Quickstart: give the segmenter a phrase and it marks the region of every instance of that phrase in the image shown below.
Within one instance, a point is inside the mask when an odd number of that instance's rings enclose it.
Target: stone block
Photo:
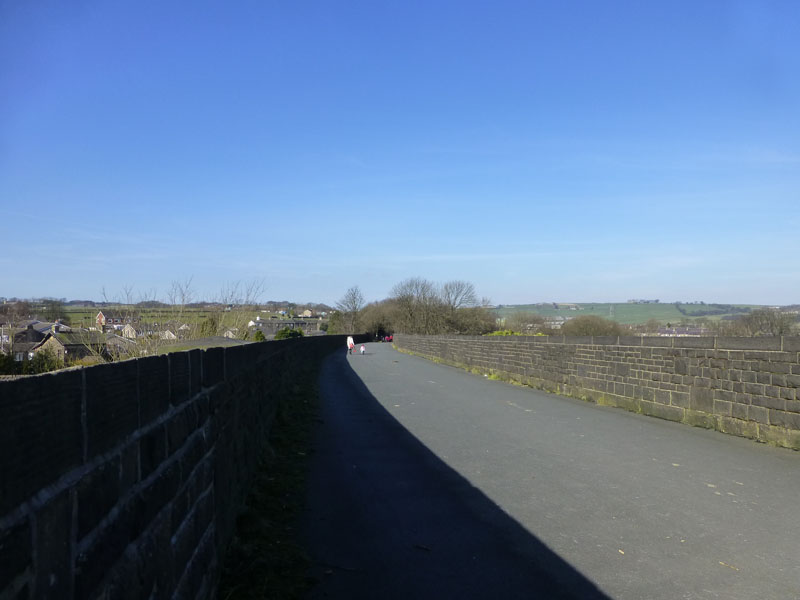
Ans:
[[[765,387],[763,384],[757,383],[746,383],[744,389],[745,393],[753,395],[764,395],[764,391]]]
[[[769,409],[769,424],[785,428],[787,429],[800,430],[800,413],[790,412],[779,410]]]
[[[201,382],[203,387],[211,387],[223,381],[225,377],[224,369],[225,365],[224,360],[224,348],[208,348],[202,352],[201,371]]]
[[[657,389],[654,391],[655,395],[655,403],[660,404],[669,405],[671,398],[670,391],[661,389]]]
[[[779,446],[793,449],[800,450],[800,431],[790,430],[773,426],[762,425],[759,429],[759,440]]]
[[[120,455],[120,495],[127,493],[131,488],[137,484],[140,478],[139,461],[139,440],[134,440],[122,448]]]
[[[772,409],[783,410],[785,409],[785,404],[786,400],[779,398],[775,398],[767,396],[752,396],[751,401],[751,405],[759,406]]]
[[[782,342],[782,350],[786,352],[791,352],[800,353],[800,336],[784,336]]]
[[[195,395],[202,389],[202,370],[203,350],[198,349],[187,352],[189,360],[190,397]]]
[[[139,424],[138,383],[138,368],[136,359],[96,366],[85,369],[87,445],[88,457],[91,458],[108,451],[120,445],[125,438],[136,430]]]
[[[160,424],[144,435],[139,441],[141,478],[145,479],[167,458],[167,437],[165,425]]]
[[[735,350],[781,350],[780,338],[764,337],[755,338],[753,337],[717,337],[717,348]]]
[[[169,402],[172,406],[176,406],[188,400],[192,395],[192,366],[190,363],[191,352],[175,352],[167,355],[169,362]]]
[[[747,420],[748,416],[748,411],[749,405],[736,403],[731,403],[731,416],[736,419]]]
[[[36,511],[36,565],[35,582],[36,596],[42,598],[67,598],[71,597],[72,581],[72,558],[71,554],[73,505],[71,492],[67,489],[51,499]]]
[[[768,409],[766,408],[753,405],[748,406],[747,419],[751,421],[762,424],[767,424],[769,420],[769,416]]]
[[[110,512],[120,499],[120,458],[117,456],[86,474],[75,486],[77,503],[77,539],[81,540],[97,526]]]
[[[754,439],[758,437],[759,428],[757,424],[753,422],[730,417],[720,417],[718,421],[718,429],[724,433]]]
[[[646,346],[652,348],[673,348],[673,340],[677,338],[669,337],[650,336],[642,338],[642,346]]]
[[[141,425],[145,425],[156,419],[166,411],[169,405],[170,385],[170,370],[169,359],[167,355],[137,359],[139,388],[140,420]]]
[[[690,409],[686,409],[683,422],[689,425],[709,429],[716,429],[716,424],[718,417],[705,412],[695,411]]]
[[[19,524],[6,528],[0,529],[0,594],[19,576],[32,566],[32,534],[30,521],[26,519]],[[11,599],[18,596],[10,596]]]
[[[724,400],[714,400],[714,415],[730,416],[733,412],[733,402],[727,402]]]
[[[715,346],[715,338],[711,337],[677,337],[672,339],[674,340],[673,347],[675,348],[708,349],[713,349]]]
[[[194,430],[196,426],[196,409],[190,403],[176,413],[166,422],[167,440],[167,451],[168,455],[172,455],[183,446],[186,439]]]
[[[655,417],[667,420],[679,422],[683,420],[685,413],[684,409],[679,407],[641,401],[640,404],[641,412],[646,415]]]
[[[35,376],[0,382],[0,516],[4,515],[43,487],[55,481],[66,471],[81,464],[83,459],[83,431],[81,421],[82,387],[82,371],[67,371],[59,373]]]
[[[757,373],[756,379],[757,383],[767,385],[771,383],[772,374],[767,371],[762,371]]]
[[[640,336],[619,336],[618,341],[619,346],[636,347],[637,349],[643,345],[644,338]]]
[[[690,392],[671,391],[671,404],[683,408],[689,408],[691,404]]]
[[[732,391],[720,390],[713,390],[713,398],[730,402],[736,402],[736,393]]]
[[[159,471],[157,475],[150,478],[140,490],[130,503],[133,516],[133,532],[142,532],[151,525],[157,515],[177,496],[181,481],[181,473],[178,463],[173,461]]]

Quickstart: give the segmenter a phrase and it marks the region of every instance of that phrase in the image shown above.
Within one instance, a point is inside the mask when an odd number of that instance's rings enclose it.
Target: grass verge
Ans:
[[[304,506],[304,495],[313,424],[318,408],[318,391],[317,384],[319,365],[311,365],[293,381],[279,406],[270,437],[269,445],[261,459],[244,512],[237,518],[237,530],[223,560],[218,596],[220,600],[278,599],[302,598],[314,582],[308,575],[310,562],[300,543],[296,524]]]

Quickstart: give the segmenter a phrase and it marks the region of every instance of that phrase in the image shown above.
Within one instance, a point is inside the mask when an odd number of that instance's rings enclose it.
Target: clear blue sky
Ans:
[[[0,296],[47,296],[100,299],[129,287],[164,298],[171,281],[192,276],[196,297],[213,299],[227,282],[263,280],[264,298],[334,303],[353,284],[370,300],[384,299],[402,279],[418,275],[437,282],[463,278],[496,303],[619,301],[635,298],[786,304],[800,302],[800,1],[549,2],[522,1],[328,2],[0,1]]]

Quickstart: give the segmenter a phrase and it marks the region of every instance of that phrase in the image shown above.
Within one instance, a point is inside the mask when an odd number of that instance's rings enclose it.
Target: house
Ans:
[[[44,340],[37,344],[31,351],[31,355],[49,349],[53,351],[62,361],[78,360],[87,356],[94,355],[100,356],[106,354],[106,336],[99,332],[84,330],[48,334]]]
[[[136,339],[139,336],[136,330],[130,323],[126,323],[121,329],[122,337],[132,340]]]
[[[565,322],[569,320],[565,317],[561,316],[550,316],[545,318],[545,327],[556,330],[561,328]]]
[[[105,315],[101,310],[96,316],[96,322],[97,328],[101,331],[109,329],[121,330],[126,323],[132,323],[138,320],[130,317],[124,317],[117,315]]]
[[[689,327],[677,326],[675,327],[660,327],[658,330],[658,335],[664,337],[698,337],[712,335],[709,329],[702,327]]]

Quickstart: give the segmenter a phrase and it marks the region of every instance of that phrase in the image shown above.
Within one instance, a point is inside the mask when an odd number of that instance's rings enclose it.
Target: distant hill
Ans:
[[[762,307],[758,305],[710,304],[694,303],[690,304],[674,303],[546,303],[519,305],[501,305],[494,310],[500,318],[505,318],[517,312],[532,312],[544,317],[559,316],[568,318],[583,315],[595,315],[624,324],[636,325],[643,324],[652,319],[658,320],[663,323],[677,323],[685,319],[695,320],[701,317],[716,319],[734,317]]]

